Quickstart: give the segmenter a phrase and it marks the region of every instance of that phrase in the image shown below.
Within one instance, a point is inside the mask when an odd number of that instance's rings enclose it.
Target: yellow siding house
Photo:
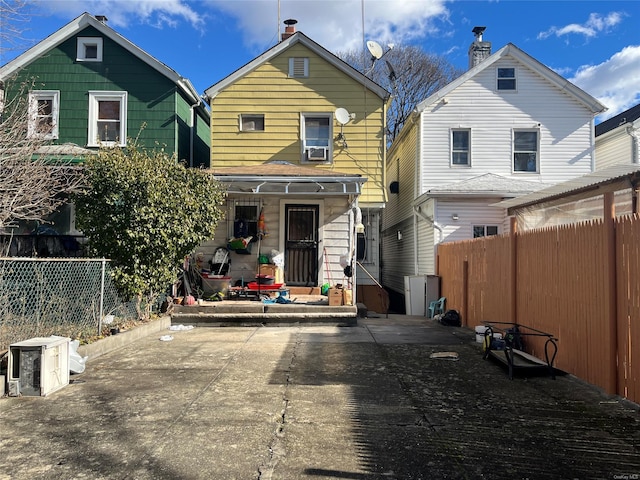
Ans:
[[[211,108],[211,168],[217,178],[228,186],[227,221],[222,223],[214,239],[202,247],[201,257],[205,260],[234,239],[250,238],[248,251],[232,248],[229,274],[234,282],[250,279],[258,272],[260,261],[276,261],[281,267],[284,282],[289,286],[319,287],[325,284],[351,286],[375,282],[379,274],[378,237],[380,213],[386,202],[385,155],[386,106],[390,96],[387,91],[294,28],[295,21],[290,20],[279,43],[206,90],[205,97]],[[365,273],[358,267],[358,263],[367,269]]]

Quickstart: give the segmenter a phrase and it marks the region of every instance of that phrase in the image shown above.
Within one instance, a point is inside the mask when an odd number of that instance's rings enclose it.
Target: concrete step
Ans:
[[[178,324],[200,326],[224,326],[233,325],[237,326],[274,325],[282,325],[303,323],[309,325],[315,324],[349,326],[357,325],[358,307],[350,305],[332,306],[317,304],[294,303],[288,304],[267,304],[256,301],[224,301],[220,302],[210,302],[206,305],[181,306],[176,304],[171,313],[171,324]]]

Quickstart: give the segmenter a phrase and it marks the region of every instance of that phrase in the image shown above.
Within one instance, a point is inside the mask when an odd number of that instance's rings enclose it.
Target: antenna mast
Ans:
[[[281,34],[280,27],[281,29],[280,22],[280,0],[277,0],[277,42],[279,42],[281,38]]]

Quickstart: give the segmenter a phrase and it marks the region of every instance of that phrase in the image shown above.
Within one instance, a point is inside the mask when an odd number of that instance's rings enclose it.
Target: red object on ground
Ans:
[[[256,282],[251,282],[246,285],[249,290],[279,290],[284,284],[280,283],[276,283],[269,285],[259,284]]]

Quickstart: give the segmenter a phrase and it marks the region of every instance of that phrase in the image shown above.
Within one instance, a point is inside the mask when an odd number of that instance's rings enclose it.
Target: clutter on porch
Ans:
[[[230,273],[233,253],[240,253],[230,248],[228,244],[216,248],[211,258],[207,262],[202,252],[195,253],[185,259],[182,275],[178,284],[174,289],[174,298],[182,298],[182,304],[186,304],[186,298],[194,298],[191,304],[201,301],[216,301],[242,299],[260,300],[265,297],[283,297],[278,303],[289,303],[288,297],[289,291],[284,282],[284,255],[273,249],[270,255],[258,252],[256,256],[255,265],[247,275],[242,275],[238,278],[233,278]],[[266,231],[263,226],[262,232]]]

